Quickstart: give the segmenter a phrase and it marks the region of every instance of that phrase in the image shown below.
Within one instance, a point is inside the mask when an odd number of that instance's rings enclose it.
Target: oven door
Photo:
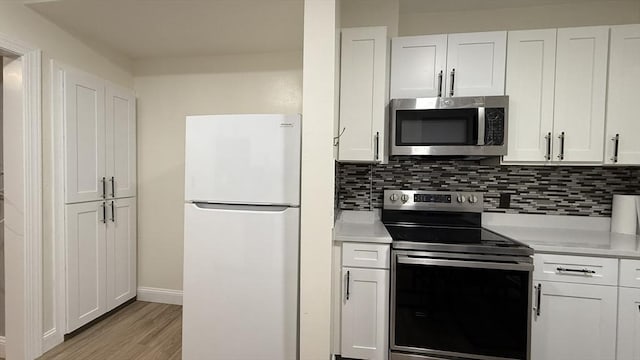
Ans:
[[[436,356],[464,357],[470,359],[511,359],[528,360],[530,351],[531,279],[533,267],[530,257],[518,257],[403,251],[394,251],[392,269],[391,351]]]

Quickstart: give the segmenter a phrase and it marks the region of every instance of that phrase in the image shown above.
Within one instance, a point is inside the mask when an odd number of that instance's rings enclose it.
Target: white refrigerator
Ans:
[[[297,358],[298,323],[299,223],[301,136],[301,115],[212,115],[208,116],[189,116],[186,120],[184,276],[183,317],[183,360],[293,360]]]

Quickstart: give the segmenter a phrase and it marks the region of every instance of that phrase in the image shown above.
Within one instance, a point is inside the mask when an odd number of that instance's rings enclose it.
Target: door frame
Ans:
[[[21,177],[23,185],[21,196],[24,208],[21,224],[13,224],[14,228],[23,230],[23,246],[8,246],[4,256],[15,259],[12,267],[7,266],[5,272],[6,305],[19,321],[6,323],[6,330],[9,340],[6,344],[7,354],[13,358],[34,359],[42,354],[43,327],[42,322],[43,315],[42,298],[42,250],[43,241],[42,230],[42,122],[41,50],[0,33],[0,51],[20,57],[22,62],[23,99],[22,125],[21,134],[23,145],[22,169],[8,169],[7,174]]]

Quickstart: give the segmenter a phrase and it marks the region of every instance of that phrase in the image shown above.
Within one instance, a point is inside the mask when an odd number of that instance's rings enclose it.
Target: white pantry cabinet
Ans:
[[[109,217],[107,221],[107,232],[106,263],[107,275],[106,279],[107,311],[111,310],[121,305],[136,296],[137,284],[137,223],[136,198],[124,198],[107,201]]]
[[[388,157],[385,138],[388,120],[388,40],[386,27],[366,27],[362,28],[342,28],[341,54],[339,137],[338,138],[338,161],[366,162],[385,162]]]
[[[447,49],[447,34],[401,37],[392,39],[391,52],[391,72],[390,95],[392,99],[402,98],[435,97],[443,96],[445,89],[445,85]]]
[[[636,288],[629,288],[621,287],[619,291],[618,316],[618,335],[617,360],[640,360],[640,289]]]
[[[532,333],[531,360],[561,359],[566,360],[615,360],[616,352],[617,287],[611,286],[579,284],[547,281],[534,281],[534,312],[532,322]]]
[[[390,244],[350,243],[346,242],[342,245],[340,306],[340,355],[344,358],[375,360],[384,360],[388,359],[389,299],[390,284],[389,280]]]
[[[509,31],[508,36],[506,82],[506,93],[509,97],[508,156],[504,156],[504,162],[537,162],[551,160],[553,151],[552,144],[556,50],[556,29]]]
[[[564,162],[602,163],[604,146],[603,137],[605,126],[606,87],[609,37],[609,27],[603,26],[593,27],[570,28],[558,29],[557,40],[554,121],[554,150],[555,160]]]
[[[136,102],[132,91],[120,87],[88,74],[65,68],[63,81],[65,165],[65,202],[70,203],[136,196]]]
[[[506,31],[473,33],[432,35],[406,37],[400,37],[392,39],[391,85],[390,98],[395,98],[474,96],[505,95]]]
[[[624,25],[611,27],[608,93],[607,100],[607,117],[604,160],[606,164],[636,165],[640,164],[640,142],[638,138],[640,131],[640,115],[636,110],[637,103],[640,98],[640,25]]]

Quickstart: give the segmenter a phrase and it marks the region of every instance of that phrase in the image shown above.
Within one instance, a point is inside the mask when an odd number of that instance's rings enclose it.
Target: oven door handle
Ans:
[[[451,267],[474,268],[489,269],[504,270],[527,271],[533,271],[533,264],[527,263],[506,263],[492,262],[476,261],[458,260],[435,258],[414,257],[408,256],[398,256],[396,261],[400,264],[436,266],[447,266]]]

